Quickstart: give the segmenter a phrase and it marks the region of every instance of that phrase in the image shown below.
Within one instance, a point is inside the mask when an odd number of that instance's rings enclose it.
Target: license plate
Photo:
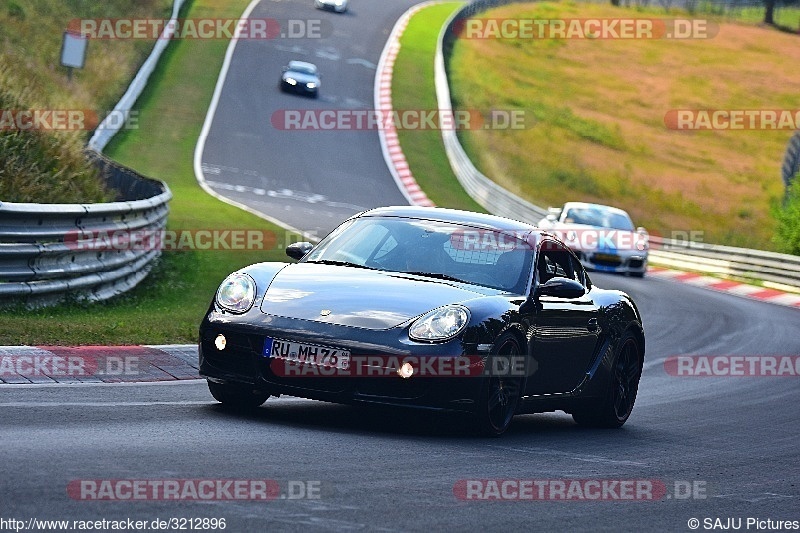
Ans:
[[[606,254],[600,253],[594,255],[594,259],[597,260],[604,261],[608,262],[621,263],[621,260],[619,256],[611,254]]]
[[[264,357],[281,359],[303,363],[337,368],[343,370],[349,369],[351,355],[349,351],[336,348],[326,347],[270,338],[266,338],[263,353]]]

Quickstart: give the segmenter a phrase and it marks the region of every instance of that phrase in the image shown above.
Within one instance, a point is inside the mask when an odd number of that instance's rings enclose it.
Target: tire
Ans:
[[[505,433],[510,426],[518,405],[522,384],[522,377],[494,376],[485,377],[481,389],[478,407],[473,419],[474,428],[481,436],[498,437]],[[520,355],[522,351],[517,337],[510,333],[505,333],[496,340],[491,355],[502,355],[509,356]]]
[[[240,385],[222,384],[210,381],[208,381],[208,387],[213,397],[225,407],[234,410],[247,410],[256,408],[263,404],[271,395],[261,392],[257,392],[246,386]]]
[[[645,274],[645,272],[643,271],[641,272],[632,272],[629,274],[633,277],[638,278],[644,278]]]
[[[612,373],[605,396],[592,406],[583,408],[572,413],[573,418],[580,426],[602,428],[619,428],[626,422],[632,411],[638,390],[639,381],[641,376],[642,360],[641,349],[635,336],[630,332],[626,332],[620,342],[612,364]]]

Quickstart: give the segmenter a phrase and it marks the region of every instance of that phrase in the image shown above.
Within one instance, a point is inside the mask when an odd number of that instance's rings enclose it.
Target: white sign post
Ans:
[[[77,33],[72,33],[68,30],[63,33],[61,52],[61,65],[68,67],[68,78],[71,82],[73,68],[84,68],[86,51],[88,43],[88,38]]]

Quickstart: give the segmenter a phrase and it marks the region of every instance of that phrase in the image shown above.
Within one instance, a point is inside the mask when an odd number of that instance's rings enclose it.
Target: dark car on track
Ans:
[[[316,245],[295,242],[286,251],[297,263],[267,262],[252,265],[235,272],[222,282],[200,327],[200,371],[215,398],[231,408],[254,408],[272,396],[287,395],[340,403],[384,404],[464,413],[483,434],[502,435],[515,414],[565,410],[581,425],[617,428],[626,422],[634,405],[646,349],[640,313],[628,294],[595,287],[576,256],[557,238],[531,225],[495,216],[439,208],[393,207],[369,210],[349,218]]]
[[[315,64],[302,61],[298,61],[292,60],[283,69],[279,86],[282,91],[298,93],[316,97],[321,83],[318,70]]]

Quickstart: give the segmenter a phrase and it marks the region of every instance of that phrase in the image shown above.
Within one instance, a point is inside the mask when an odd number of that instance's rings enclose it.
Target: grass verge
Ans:
[[[190,343],[196,341],[197,327],[219,283],[230,272],[250,263],[286,259],[283,250],[277,248],[265,251],[201,251],[165,252],[152,273],[134,290],[110,301],[93,304],[72,303],[33,311],[12,310],[0,312],[0,344],[55,344],[59,345],[108,344]],[[139,115],[139,129],[123,131],[106,149],[108,155],[146,175],[166,181],[174,193],[168,227],[175,230],[218,229],[255,229],[275,232],[279,243],[287,239],[284,231],[255,216],[218,201],[207,194],[197,184],[192,165],[193,153],[229,42],[220,40],[184,40],[172,42],[165,53],[145,92],[136,104]],[[240,16],[248,2],[244,0],[189,0],[181,16],[191,18],[235,18]]]
[[[461,2],[448,2],[427,7],[413,16],[401,38],[401,48],[396,59],[392,84],[393,107],[397,110],[430,110],[438,108],[435,90],[433,64],[438,36],[443,24],[454,10],[460,6]],[[439,206],[482,212],[486,211],[463,190],[452,171],[444,149],[440,130],[398,129],[398,138],[411,171],[419,185],[431,200]]]

